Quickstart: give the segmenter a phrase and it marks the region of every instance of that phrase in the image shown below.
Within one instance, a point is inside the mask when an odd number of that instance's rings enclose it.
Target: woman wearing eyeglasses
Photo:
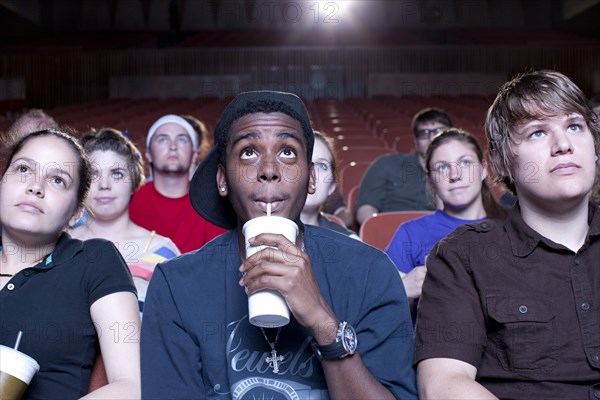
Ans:
[[[400,226],[385,251],[399,269],[415,317],[414,301],[420,297],[422,285],[426,274],[425,257],[436,243],[460,225],[479,221],[489,218],[500,219],[506,217],[506,211],[494,198],[486,182],[487,172],[481,149],[476,139],[466,132],[456,128],[447,128],[434,137],[425,154],[425,166],[428,182],[438,199],[438,203],[442,205],[441,209],[429,215],[406,222]]]

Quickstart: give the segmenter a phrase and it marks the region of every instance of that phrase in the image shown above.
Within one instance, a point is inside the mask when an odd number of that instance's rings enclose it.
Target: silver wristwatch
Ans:
[[[311,342],[312,349],[316,356],[320,361],[325,360],[332,360],[345,358],[346,356],[354,354],[357,348],[357,336],[353,327],[346,322],[340,322],[337,329],[336,338],[332,344],[324,346],[319,346],[314,338]]]

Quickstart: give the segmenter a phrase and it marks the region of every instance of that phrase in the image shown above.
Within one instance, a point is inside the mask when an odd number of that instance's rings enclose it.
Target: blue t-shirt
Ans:
[[[247,296],[238,283],[242,276],[239,270],[241,263],[237,230],[233,230],[213,240],[200,249],[158,265],[153,275],[146,298],[141,344],[142,399],[329,399],[327,385],[321,365],[310,347],[311,334],[292,317],[290,323],[282,328],[276,346],[277,354],[285,356],[276,376],[265,360],[270,354],[270,348],[260,330],[248,322]],[[304,245],[310,258],[315,278],[324,297],[340,321],[346,321],[353,325],[358,335],[358,352],[371,373],[399,399],[417,399],[415,375],[412,365],[413,342],[406,296],[399,275],[385,254],[356,240],[320,227],[304,225]],[[267,329],[266,334],[274,341],[276,329]]]
[[[459,226],[464,224],[477,222],[485,220],[486,218],[475,220],[466,220],[453,217],[440,210],[431,214],[408,221],[400,225],[385,251],[396,266],[398,270],[404,273],[408,273],[415,267],[425,265],[425,258],[436,243]]]

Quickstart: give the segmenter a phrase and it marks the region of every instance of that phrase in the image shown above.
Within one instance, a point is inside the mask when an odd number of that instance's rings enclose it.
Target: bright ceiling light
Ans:
[[[308,0],[309,8],[313,14],[315,22],[320,22],[326,24],[337,24],[343,21],[347,22],[350,16],[347,11],[355,0],[336,0],[338,1],[330,0]]]
[[[329,13],[333,14],[342,12],[347,10],[350,5],[352,4],[353,0],[339,0],[335,1],[331,0],[318,0],[312,3],[319,7],[319,10],[324,13]]]

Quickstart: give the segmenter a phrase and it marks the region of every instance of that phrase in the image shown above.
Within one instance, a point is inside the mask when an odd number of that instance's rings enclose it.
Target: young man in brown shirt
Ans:
[[[582,91],[564,75],[551,71],[538,71],[519,76],[503,86],[488,113],[486,124],[491,164],[499,179],[517,195],[518,201],[506,221],[488,221],[459,228],[434,247],[427,260],[428,273],[423,288],[416,329],[416,357],[419,389],[421,398],[484,399],[498,398],[507,399],[600,399],[600,312],[596,309],[600,305],[600,212],[589,204],[589,195],[593,184],[600,132]]]

